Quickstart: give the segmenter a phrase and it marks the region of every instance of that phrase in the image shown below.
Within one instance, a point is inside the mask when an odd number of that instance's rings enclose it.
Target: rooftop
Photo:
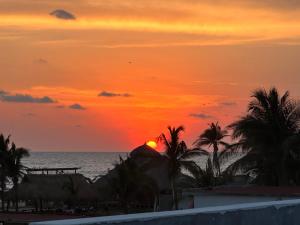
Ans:
[[[80,167],[64,167],[50,168],[45,167],[41,168],[29,168],[26,170],[28,174],[37,173],[46,174],[44,173],[49,174],[49,172],[55,172],[57,174],[64,174],[66,172],[71,172],[69,171],[73,172],[72,171],[76,174],[78,172],[76,171],[80,169]]]

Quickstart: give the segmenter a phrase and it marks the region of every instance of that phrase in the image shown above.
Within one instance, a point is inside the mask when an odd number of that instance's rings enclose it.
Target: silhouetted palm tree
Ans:
[[[221,129],[221,128],[218,123],[211,123],[209,128],[206,129],[198,138],[195,142],[196,146],[200,147],[204,146],[213,147],[213,155],[212,160],[214,169],[217,171],[216,174],[218,176],[222,175],[221,174],[220,161],[219,156],[224,153],[228,151],[229,144],[224,141],[224,138],[229,135],[227,135],[227,131],[225,129]],[[221,150],[220,147],[224,147]]]
[[[18,210],[18,200],[19,202],[18,195],[18,187],[20,178],[22,178],[24,174],[25,167],[22,163],[22,159],[29,156],[29,152],[27,149],[23,148],[16,148],[15,144],[13,142],[12,145],[8,153],[7,166],[8,173],[8,177],[12,179],[13,184],[13,188],[15,199],[15,208],[17,212]]]
[[[74,204],[77,203],[78,198],[79,186],[78,184],[77,186],[72,176],[68,176],[68,180],[63,184],[62,189],[67,191],[69,195],[68,198],[69,207],[74,207]]]
[[[108,178],[108,183],[109,181],[111,191],[120,204],[123,209],[124,213],[128,213],[129,208],[129,204],[135,201],[143,202],[144,199],[139,198],[139,196],[145,195],[149,198],[153,198],[153,203],[158,194],[158,188],[154,180],[145,174],[138,166],[135,161],[131,158],[124,159],[120,157],[120,163],[116,164],[114,170],[115,174]],[[147,192],[147,194],[144,195],[145,192]]]
[[[0,137],[0,178],[1,196],[1,203],[2,211],[6,210],[5,209],[5,195],[6,185],[8,180],[7,161],[9,153],[10,145],[10,137],[5,138],[3,134],[1,134]]]
[[[260,181],[266,184],[277,185],[287,184],[288,180],[287,181],[288,176],[286,164],[288,158],[291,153],[289,142],[291,141],[291,137],[297,136],[299,131],[300,113],[299,104],[291,99],[289,96],[289,92],[285,92],[283,96],[280,96],[276,88],[271,88],[268,92],[263,89],[255,90],[252,96],[254,99],[248,104],[248,114],[229,126],[233,129],[233,138],[239,139],[239,144],[235,146],[240,148],[248,153],[246,155],[231,165],[228,169],[231,170],[236,170],[241,169],[245,171],[254,171],[257,175],[257,181]]]
[[[212,163],[212,161],[210,157],[208,157],[207,160],[205,169],[203,169],[199,166],[195,167],[189,171],[191,174],[193,178],[193,182],[196,186],[197,187],[202,187],[209,188],[215,186],[215,182],[214,169]]]
[[[288,173],[289,176],[293,182],[295,184],[299,185],[300,183],[300,134],[297,134],[290,137],[285,141],[285,146],[283,147],[289,149],[289,154],[287,158],[286,165],[287,165]]]
[[[173,203],[176,210],[178,209],[177,189],[175,183],[176,179],[181,174],[181,169],[194,170],[197,166],[195,162],[188,159],[196,156],[207,155],[206,151],[199,149],[191,149],[193,150],[188,149],[186,143],[180,140],[180,133],[184,131],[183,125],[178,127],[168,127],[169,137],[167,138],[165,134],[161,134],[159,139],[162,141],[165,147],[165,157],[167,158],[168,168],[168,173],[171,185],[172,194],[173,198]]]

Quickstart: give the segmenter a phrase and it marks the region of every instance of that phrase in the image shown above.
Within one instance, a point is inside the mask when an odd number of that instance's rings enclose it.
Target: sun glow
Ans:
[[[149,141],[145,144],[148,146],[155,149],[157,147],[157,143],[154,141]]]

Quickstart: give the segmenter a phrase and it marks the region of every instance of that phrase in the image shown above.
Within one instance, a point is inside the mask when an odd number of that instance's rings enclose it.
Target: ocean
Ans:
[[[30,168],[36,168],[47,167],[51,168],[58,167],[79,167],[81,168],[78,172],[91,179],[106,174],[108,170],[113,168],[115,163],[119,161],[119,156],[125,157],[130,153],[118,152],[31,152],[30,157],[23,159],[24,165]]]
[[[80,167],[80,170],[78,172],[91,179],[93,179],[98,176],[102,176],[106,174],[108,170],[113,168],[115,163],[119,162],[119,156],[125,158],[130,153],[122,152],[31,152],[30,157],[23,159],[24,165],[30,168],[36,168],[47,167],[51,168],[58,167]],[[205,168],[206,162],[206,157],[197,157],[193,159],[197,164],[203,168]],[[235,158],[229,160],[223,167],[226,167],[238,157],[233,157]]]

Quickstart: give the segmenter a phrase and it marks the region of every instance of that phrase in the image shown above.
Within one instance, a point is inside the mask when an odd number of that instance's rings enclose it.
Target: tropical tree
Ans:
[[[22,163],[22,159],[29,156],[29,152],[27,149],[23,148],[17,148],[15,144],[13,142],[8,152],[7,163],[7,167],[8,177],[12,180],[15,204],[15,210],[18,211],[18,200],[19,202],[18,196],[18,192],[19,180],[23,177],[25,168],[26,168]]]
[[[180,176],[182,168],[189,171],[194,170],[197,166],[195,162],[189,159],[196,156],[207,155],[206,151],[199,149],[188,149],[186,143],[180,139],[180,135],[184,130],[184,126],[174,127],[170,127],[169,125],[168,130],[169,131],[168,138],[163,132],[158,139],[164,144],[165,150],[164,154],[167,160],[168,176],[169,176],[172,193],[173,201],[174,206],[177,211],[178,207],[178,200],[176,184],[176,179]]]
[[[234,171],[241,169],[246,172],[253,171],[256,175],[256,181],[266,184],[275,185],[284,185],[288,183],[289,178],[289,174],[287,170],[287,160],[293,158],[291,153],[298,154],[300,152],[293,152],[292,145],[295,140],[300,138],[299,133],[300,111],[299,104],[290,98],[289,92],[285,92],[281,97],[276,88],[272,88],[268,91],[261,89],[255,90],[252,96],[252,100],[248,106],[247,114],[229,126],[233,129],[233,138],[240,140],[235,149],[241,149],[246,152],[245,156],[241,158],[231,165],[228,169]]]
[[[1,134],[0,137],[0,179],[1,197],[1,207],[3,212],[5,209],[5,197],[6,185],[8,180],[7,163],[8,155],[10,147],[10,137],[5,138],[3,134]]]
[[[290,177],[293,182],[293,184],[295,184],[299,185],[300,183],[300,135],[298,134],[297,134],[290,137],[285,141],[285,145],[284,147],[289,149],[289,154],[286,161],[287,168],[289,177]]]
[[[197,186],[195,187],[201,187],[210,188],[214,186],[215,184],[215,180],[214,171],[211,158],[209,157],[207,158],[206,167],[203,169],[199,166],[194,167],[194,168],[189,171],[191,174],[193,179],[193,183]]]
[[[71,175],[69,175],[68,178],[68,180],[63,184],[62,189],[67,191],[69,195],[68,202],[70,207],[73,207],[76,202],[78,199],[79,185],[76,185],[76,183]]]
[[[216,172],[216,175],[219,176],[221,175],[220,160],[221,156],[228,152],[229,148],[229,144],[224,141],[224,138],[229,135],[227,135],[227,130],[221,128],[217,121],[217,123],[211,123],[208,128],[204,130],[204,131],[198,138],[195,142],[195,145],[198,147],[208,146],[209,147],[213,147],[213,158],[212,156],[213,167]]]
[[[129,157],[126,159],[120,158],[120,162],[115,165],[114,172],[108,179],[110,190],[116,200],[118,200],[125,214],[127,214],[129,210],[129,204],[135,201],[143,202],[144,199],[140,198],[140,196],[146,196],[152,198],[154,203],[158,195],[158,188],[154,180],[148,176],[141,170],[133,159]]]

